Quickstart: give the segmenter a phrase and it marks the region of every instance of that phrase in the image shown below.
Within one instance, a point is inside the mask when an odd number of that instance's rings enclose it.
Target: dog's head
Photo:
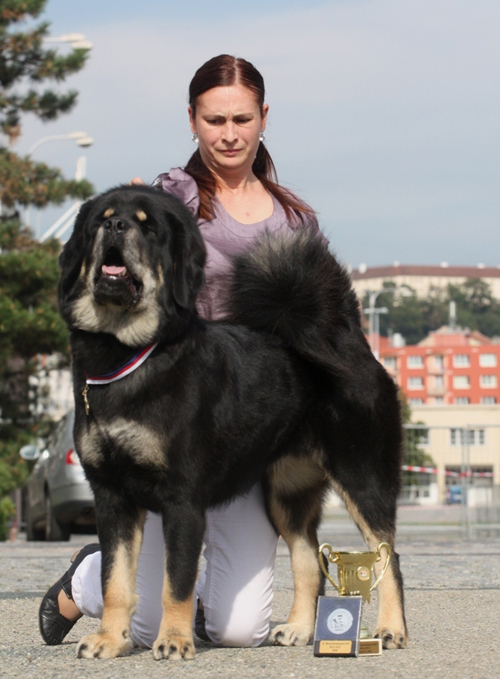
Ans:
[[[174,338],[182,332],[189,317],[194,313],[196,295],[203,282],[203,268],[206,256],[205,248],[195,220],[185,206],[176,198],[157,189],[145,186],[123,186],[111,190],[85,203],[78,214],[73,233],[60,256],[61,277],[59,285],[59,309],[69,327],[96,333],[111,333],[126,345],[137,347],[165,337]]]

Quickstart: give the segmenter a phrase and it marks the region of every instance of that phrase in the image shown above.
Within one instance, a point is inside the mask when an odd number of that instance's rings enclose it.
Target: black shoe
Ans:
[[[211,642],[211,640],[207,634],[206,630],[204,610],[200,606],[200,602],[198,599],[198,608],[196,612],[195,619],[195,627],[194,627],[196,635],[202,640],[207,642]]]
[[[72,576],[85,557],[100,550],[100,545],[96,543],[85,545],[75,557],[70,567],[65,573],[47,592],[43,598],[39,610],[39,624],[41,635],[46,644],[51,645],[56,645],[60,644],[79,618],[70,621],[59,612],[58,595],[62,589],[68,598],[72,600],[72,587],[71,589]]]

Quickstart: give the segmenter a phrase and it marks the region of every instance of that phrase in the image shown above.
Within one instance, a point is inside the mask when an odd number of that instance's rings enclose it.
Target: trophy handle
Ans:
[[[381,557],[381,550],[384,546],[387,551],[387,557],[382,571],[378,577],[372,585],[370,589],[370,592],[379,584],[386,572],[390,562],[392,556],[392,552],[391,548],[389,544],[385,542],[381,542],[377,549],[377,557],[376,562],[380,561]]]
[[[318,559],[321,569],[325,576],[335,588],[340,595],[341,593],[340,588],[335,582],[330,575],[325,565],[324,560],[325,556],[323,552],[324,549],[328,549],[329,554],[328,559],[331,563],[335,563],[338,559],[338,554],[334,553],[331,546],[327,543],[323,543],[319,548],[318,555]]]

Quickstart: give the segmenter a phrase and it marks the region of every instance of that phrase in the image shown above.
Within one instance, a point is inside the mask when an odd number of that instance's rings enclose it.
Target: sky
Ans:
[[[78,106],[70,113],[47,125],[26,117],[16,151],[24,154],[40,137],[83,130],[96,140],[86,152],[87,176],[99,192],[139,175],[148,183],[159,173],[185,164],[194,149],[187,117],[187,90],[196,69],[209,58],[224,52],[249,59],[263,74],[270,108],[265,141],[277,168],[280,182],[297,193],[317,211],[320,225],[340,259],[351,266],[401,264],[500,265],[500,3],[496,0],[304,0],[254,0],[249,4],[224,0],[175,2],[167,0],[49,0],[42,19],[50,22],[52,37],[78,32],[94,44],[86,67],[59,88],[79,90]],[[34,152],[34,158],[59,167],[71,177],[81,151],[70,141],[45,143]],[[40,232],[45,231],[66,208],[61,207],[40,213]]]

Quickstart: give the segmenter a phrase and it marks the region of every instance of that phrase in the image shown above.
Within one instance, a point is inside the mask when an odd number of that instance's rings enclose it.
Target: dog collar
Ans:
[[[86,415],[89,415],[89,405],[87,395],[89,389],[89,385],[105,385],[119,380],[125,377],[134,371],[147,360],[147,359],[157,346],[158,342],[150,344],[141,350],[124,365],[116,371],[100,376],[86,377],[86,384],[82,394],[84,399]]]

